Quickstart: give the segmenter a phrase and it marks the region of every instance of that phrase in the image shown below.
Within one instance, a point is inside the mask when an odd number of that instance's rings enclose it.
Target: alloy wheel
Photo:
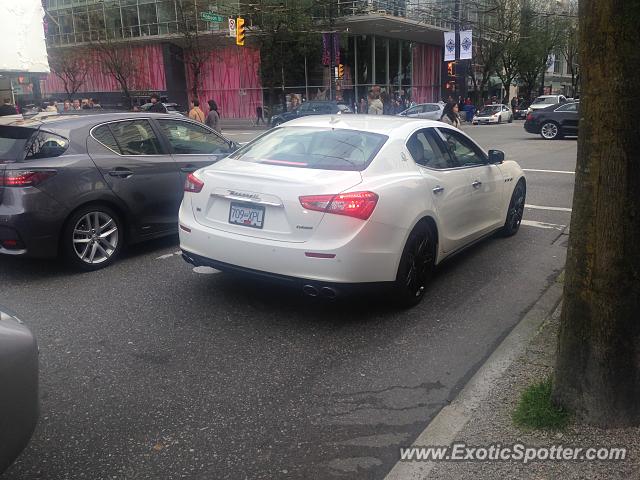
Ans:
[[[73,250],[80,260],[90,265],[97,265],[106,262],[114,253],[118,248],[119,235],[117,223],[109,214],[99,211],[94,211],[87,213],[80,218],[74,227],[73,234]]]
[[[541,134],[543,138],[550,140],[556,138],[558,135],[558,128],[556,124],[550,122],[544,124],[541,129]]]
[[[509,209],[507,224],[510,231],[517,231],[523,218],[525,203],[525,190],[522,184],[518,184],[514,192]]]

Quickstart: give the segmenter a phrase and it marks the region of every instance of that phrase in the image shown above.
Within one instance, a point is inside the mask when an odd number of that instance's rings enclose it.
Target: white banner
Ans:
[[[459,35],[460,39],[459,38],[460,44],[460,60],[472,59],[472,49],[473,45],[472,36],[472,30],[467,30],[463,31],[460,31]]]
[[[444,62],[453,61],[456,59],[456,43],[455,32],[444,32]]]
[[[236,19],[234,18],[230,18],[228,19],[229,35],[231,37],[236,37]]]
[[[550,54],[547,59],[547,69],[546,73],[554,73],[554,67],[556,58],[556,54]]]

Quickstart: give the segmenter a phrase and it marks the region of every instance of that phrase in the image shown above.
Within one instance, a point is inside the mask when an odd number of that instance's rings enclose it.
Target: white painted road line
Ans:
[[[531,209],[543,210],[556,211],[568,212],[572,212],[572,209],[570,208],[561,207],[543,206],[534,205],[526,204],[525,207]]]
[[[567,225],[554,224],[529,220],[522,220],[520,225],[528,226],[545,229],[553,229],[562,231]]]
[[[573,171],[566,171],[554,170],[534,169],[522,169],[523,171],[528,172],[534,172],[549,173],[570,174],[574,175],[576,173]]]

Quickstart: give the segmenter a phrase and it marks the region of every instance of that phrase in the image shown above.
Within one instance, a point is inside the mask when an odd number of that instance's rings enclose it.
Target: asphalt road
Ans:
[[[464,128],[486,148],[500,148],[527,169],[528,195],[525,222],[515,238],[489,238],[441,267],[422,304],[410,311],[396,311],[382,300],[352,299],[336,303],[314,302],[295,292],[206,270],[197,272],[179,257],[176,237],[133,247],[117,265],[95,273],[76,274],[55,261],[0,258],[0,303],[21,314],[39,339],[41,363],[41,419],[29,447],[1,479],[278,479],[383,478],[397,460],[400,446],[409,445],[438,411],[451,400],[564,266],[573,186],[576,150],[576,140],[547,141],[525,133],[521,124]],[[241,141],[247,141],[259,132],[224,132]]]

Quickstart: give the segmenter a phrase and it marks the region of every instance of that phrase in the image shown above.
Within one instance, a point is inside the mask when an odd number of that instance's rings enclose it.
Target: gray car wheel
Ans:
[[[541,128],[540,133],[543,138],[547,140],[552,140],[558,138],[560,135],[559,128],[557,124],[553,122],[545,122]]]
[[[108,207],[97,205],[83,208],[74,213],[67,222],[63,235],[63,246],[66,257],[75,267],[84,270],[96,270],[111,264],[120,253],[123,241],[122,225],[117,215]]]

